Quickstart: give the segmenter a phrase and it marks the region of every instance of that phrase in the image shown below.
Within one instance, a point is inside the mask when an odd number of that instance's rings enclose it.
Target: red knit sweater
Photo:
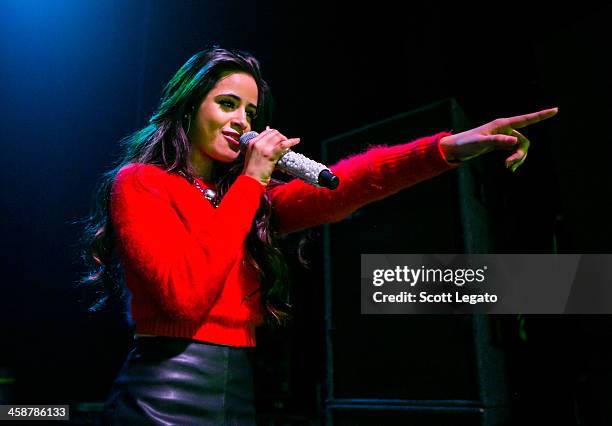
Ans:
[[[125,270],[126,283],[132,294],[131,310],[137,333],[181,337],[232,346],[255,346],[255,327],[262,323],[262,309],[258,289],[258,274],[243,262],[244,254],[243,245],[265,189],[259,182],[247,176],[239,176],[216,209],[184,178],[148,164],[131,164],[122,168],[116,176],[111,195],[111,217],[117,233],[119,255]],[[442,133],[410,143],[389,147],[378,147],[340,162],[331,168],[340,179],[339,188],[333,191],[313,187],[298,180],[269,189],[273,210],[274,224],[281,233],[287,233],[317,225],[340,220],[365,204],[388,196],[406,187],[437,175],[455,166],[445,161],[439,150],[439,139],[448,133]]]

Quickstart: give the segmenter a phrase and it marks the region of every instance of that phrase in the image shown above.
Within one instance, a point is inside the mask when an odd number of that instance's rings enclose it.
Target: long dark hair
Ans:
[[[246,72],[255,79],[258,89],[257,115],[253,120],[252,129],[260,132],[271,117],[272,100],[268,86],[262,78],[258,61],[246,52],[215,47],[195,54],[181,67],[165,87],[159,106],[150,119],[147,126],[122,140],[123,154],[113,169],[104,174],[94,196],[95,203],[92,213],[86,220],[82,242],[84,247],[83,256],[90,272],[79,281],[86,294],[94,294],[83,301],[91,313],[121,306],[127,309],[127,292],[120,263],[115,252],[115,235],[109,215],[110,191],[117,172],[125,165],[131,163],[145,163],[157,165],[169,172],[178,173],[191,180],[195,177],[188,160],[190,144],[185,132],[191,112],[195,111],[207,94],[227,72]],[[247,261],[259,272],[261,285],[261,299],[269,323],[281,324],[289,319],[287,297],[287,268],[283,257],[276,244],[276,237],[270,226],[271,206],[267,193],[263,198],[246,240]],[[213,178],[217,187],[217,196],[220,200],[244,168],[240,157],[237,162],[227,165],[215,163]]]

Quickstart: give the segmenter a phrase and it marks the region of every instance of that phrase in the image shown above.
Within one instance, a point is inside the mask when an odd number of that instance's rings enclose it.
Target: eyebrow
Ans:
[[[229,94],[220,94],[216,96],[219,97],[229,97],[234,99],[239,102],[241,101],[241,98],[238,96],[234,94]],[[257,106],[251,103],[250,102],[247,106],[254,108],[256,110],[257,110]]]

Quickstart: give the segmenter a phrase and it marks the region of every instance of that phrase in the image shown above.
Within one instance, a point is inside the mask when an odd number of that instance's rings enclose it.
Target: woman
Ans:
[[[267,319],[282,324],[287,314],[283,299],[286,282],[282,257],[274,244],[275,236],[344,218],[359,207],[458,166],[463,161],[498,148],[511,151],[505,165],[515,170],[525,159],[529,143],[516,129],[555,115],[556,109],[495,121],[457,135],[442,133],[399,146],[374,148],[331,167],[342,183],[336,191],[317,188],[296,180],[286,184],[270,186],[272,170],[283,153],[300,142],[265,126],[268,121],[271,99],[256,60],[247,53],[214,48],[196,54],[186,62],[166,86],[160,105],[147,126],[124,140],[125,155],[115,169],[108,173],[99,191],[99,206],[87,230],[95,271],[87,280],[107,285],[101,304],[124,295],[123,276],[131,295],[131,311],[136,333],[135,345],[116,380],[106,406],[107,420],[113,424],[254,424],[253,393],[248,348],[255,346],[255,329]],[[252,129],[261,133],[250,142],[245,155],[240,154],[238,138]]]

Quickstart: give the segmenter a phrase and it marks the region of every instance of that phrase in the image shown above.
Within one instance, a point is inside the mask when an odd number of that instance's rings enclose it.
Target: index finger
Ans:
[[[257,142],[271,135],[276,134],[283,136],[278,130],[271,128],[268,126],[260,133],[259,133],[254,137],[249,140],[249,141],[253,141]]]
[[[552,108],[543,110],[533,113],[507,118],[506,121],[507,125],[514,129],[519,129],[538,122],[542,121],[551,117],[557,114],[559,108]]]

